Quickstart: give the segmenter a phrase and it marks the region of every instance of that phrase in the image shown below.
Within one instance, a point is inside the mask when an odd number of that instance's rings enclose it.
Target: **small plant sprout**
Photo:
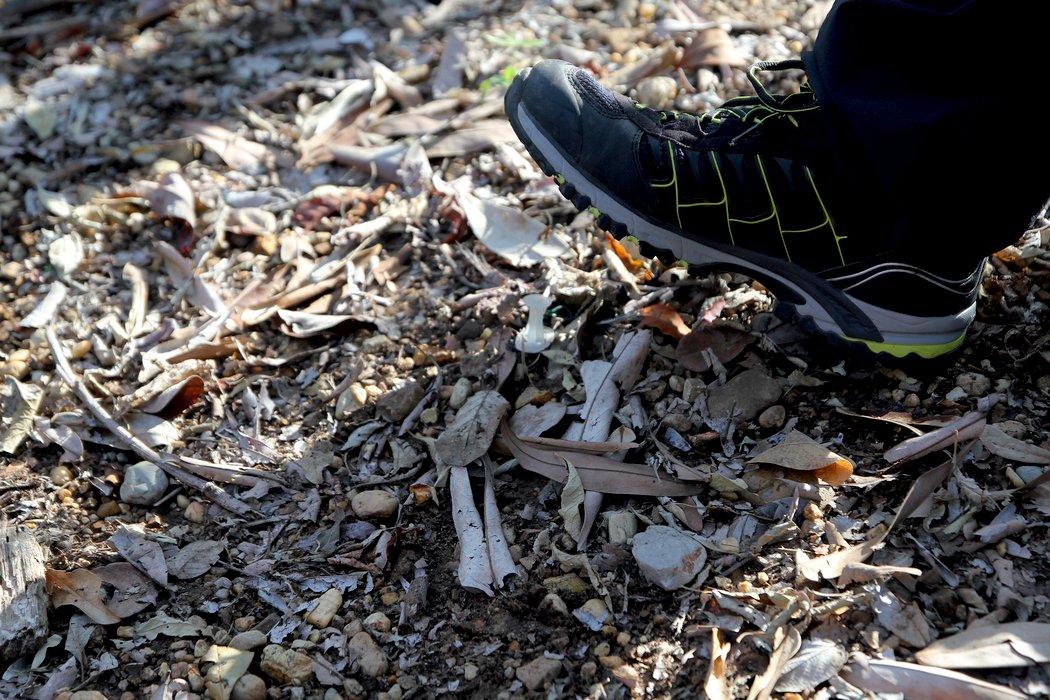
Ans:
[[[554,331],[543,326],[543,317],[546,310],[552,303],[552,298],[544,294],[531,294],[523,297],[522,300],[529,312],[527,323],[525,328],[518,332],[516,339],[516,348],[526,353],[538,353],[546,349],[554,339]]]

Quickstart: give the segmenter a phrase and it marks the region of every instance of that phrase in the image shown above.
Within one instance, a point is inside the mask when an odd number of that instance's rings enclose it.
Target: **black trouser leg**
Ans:
[[[913,248],[918,259],[936,256],[926,264],[955,263],[984,256],[1016,241],[1050,195],[1050,168],[1046,132],[1050,124],[1050,88],[1043,81],[1041,23],[1027,5],[993,0],[907,2],[903,0],[837,0],[820,30],[813,50],[802,57],[820,102],[832,140],[832,152],[856,221],[847,222],[868,235],[880,236],[883,250],[888,235],[893,248]]]

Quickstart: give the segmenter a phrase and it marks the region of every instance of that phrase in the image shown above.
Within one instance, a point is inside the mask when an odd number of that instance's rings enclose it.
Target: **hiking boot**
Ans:
[[[579,210],[590,210],[601,227],[620,237],[631,234],[641,240],[643,253],[666,261],[685,260],[696,273],[714,270],[738,272],[765,285],[776,296],[778,316],[797,319],[805,329],[882,354],[931,358],[957,349],[974,317],[985,259],[976,255],[962,267],[935,271],[905,250],[891,249],[884,236],[862,233],[863,225],[846,225],[866,215],[849,206],[828,147],[818,98],[807,85],[791,95],[770,94],[757,77],[761,70],[803,69],[801,61],[755,64],[747,73],[757,95],[730,99],[717,109],[701,115],[653,110],[605,88],[587,71],[558,60],[545,60],[517,75],[504,98],[507,116],[526,149]]]

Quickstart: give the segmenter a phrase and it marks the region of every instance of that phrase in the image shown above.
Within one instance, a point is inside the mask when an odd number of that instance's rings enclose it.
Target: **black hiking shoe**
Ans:
[[[975,256],[965,269],[933,272],[902,250],[883,248],[875,236],[853,235],[842,227],[842,201],[826,144],[817,98],[807,85],[793,95],[771,95],[756,77],[760,70],[802,69],[801,61],[755,64],[747,73],[758,95],[729,99],[718,109],[700,116],[651,110],[601,86],[589,72],[562,61],[546,60],[518,74],[505,96],[506,113],[516,133],[535,160],[579,210],[590,209],[601,227],[617,236],[634,235],[643,242],[643,253],[671,262],[684,259],[698,271],[718,270],[739,272],[766,285],[776,297],[778,316],[798,319],[805,329],[896,357],[935,357],[959,348],[973,319],[985,260]]]

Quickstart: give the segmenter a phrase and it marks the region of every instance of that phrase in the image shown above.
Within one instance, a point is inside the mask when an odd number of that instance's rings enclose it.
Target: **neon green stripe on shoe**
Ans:
[[[957,338],[946,343],[925,345],[898,344],[872,341],[846,336],[841,336],[847,341],[864,344],[874,353],[884,353],[901,359],[913,354],[925,359],[931,359],[952,351],[961,346],[966,336],[965,331]]]

